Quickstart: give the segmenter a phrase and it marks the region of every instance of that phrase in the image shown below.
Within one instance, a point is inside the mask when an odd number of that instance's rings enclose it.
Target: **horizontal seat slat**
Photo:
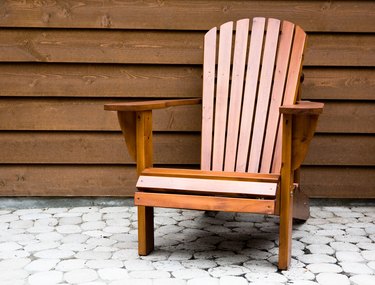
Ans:
[[[275,200],[250,199],[242,198],[235,198],[207,196],[168,194],[155,193],[139,192],[135,192],[135,206],[149,206],[171,208],[218,211],[237,212],[246,212],[266,214],[275,214]]]
[[[227,194],[248,195],[275,196],[278,183],[246,181],[224,180],[193,178],[170,177],[150,176],[145,176],[141,175],[138,180],[136,187],[139,189],[166,190],[181,191],[202,192],[206,192],[207,194],[218,193]]]
[[[213,171],[209,171],[194,169],[185,169],[163,168],[147,168],[142,171],[141,176],[157,176],[170,177],[193,178],[211,179],[220,180],[248,181],[261,182],[269,182],[278,183],[280,178],[280,174],[271,174],[251,173],[231,172]]]

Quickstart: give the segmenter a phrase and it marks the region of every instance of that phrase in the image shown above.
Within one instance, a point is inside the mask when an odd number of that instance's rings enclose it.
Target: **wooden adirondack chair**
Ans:
[[[306,35],[300,27],[288,22],[275,19],[253,18],[250,32],[250,20],[246,19],[237,21],[234,33],[233,22],[228,22],[220,26],[220,34],[215,27],[205,35],[204,44],[203,98],[107,104],[105,110],[118,111],[119,122],[124,135],[129,152],[136,161],[139,178],[136,186],[138,190],[135,194],[135,204],[138,208],[139,254],[146,255],[154,249],[153,207],[166,207],[221,211],[247,212],[276,215],[280,216],[279,247],[279,269],[287,269],[290,263],[291,253],[291,237],[293,217],[305,220],[309,217],[308,199],[298,188],[299,174],[298,170],[305,156],[316,127],[318,116],[322,111],[324,104],[299,101],[299,89]],[[202,125],[201,170],[152,168],[152,110],[167,107],[202,103]]]

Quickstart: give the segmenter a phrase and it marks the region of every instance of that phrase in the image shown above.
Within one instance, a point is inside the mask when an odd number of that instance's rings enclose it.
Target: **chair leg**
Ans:
[[[278,268],[281,270],[287,270],[290,264],[291,260],[291,247],[292,235],[293,213],[293,197],[285,198],[285,194],[281,200],[280,222],[279,237],[279,259]],[[292,196],[292,188],[286,193],[291,193]]]
[[[154,248],[154,220],[153,222],[154,214],[153,207],[138,206],[138,253],[143,256],[149,254]]]

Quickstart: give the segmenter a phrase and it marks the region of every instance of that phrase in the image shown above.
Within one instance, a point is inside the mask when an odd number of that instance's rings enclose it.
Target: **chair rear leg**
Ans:
[[[154,248],[154,207],[138,206],[138,251],[139,255],[148,255]]]

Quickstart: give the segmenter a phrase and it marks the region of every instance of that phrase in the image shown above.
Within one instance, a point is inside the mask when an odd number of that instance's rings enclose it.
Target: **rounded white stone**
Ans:
[[[31,214],[27,214],[20,216],[21,221],[22,220],[35,220],[49,218],[53,216],[51,214],[43,213],[29,213]]]
[[[79,283],[90,282],[95,280],[99,277],[98,276],[95,270],[91,269],[77,269],[65,273],[64,275],[64,279],[69,283],[75,283],[73,284]]]
[[[91,260],[102,259],[109,259],[113,253],[101,251],[94,251],[90,250],[88,251],[82,251],[75,254],[75,257],[81,259],[87,259]]]
[[[35,227],[31,227],[26,230],[27,232],[34,233],[44,233],[51,232],[55,229],[53,227],[47,226],[33,226]]]
[[[68,208],[65,208],[62,207],[58,208],[48,208],[44,210],[45,213],[54,214],[65,212],[69,211],[68,210]]]
[[[292,285],[319,285],[319,284],[313,281],[307,280],[296,280],[291,283],[289,284]]]
[[[375,250],[368,250],[366,251],[362,251],[362,255],[366,260],[371,261],[375,261]]]
[[[32,251],[30,252],[36,251],[40,251],[44,250],[51,249],[58,247],[60,244],[56,242],[51,242],[48,241],[44,242],[39,242],[30,244],[24,247],[25,250],[28,251]]]
[[[10,222],[9,227],[9,228],[16,229],[25,229],[33,226],[34,222],[30,220],[18,220]]]
[[[329,237],[323,236],[310,235],[310,236],[305,237],[300,240],[302,242],[308,244],[328,244],[328,243],[333,241],[333,239]]]
[[[106,224],[110,226],[114,226],[112,225],[119,226],[126,226],[126,227],[130,225],[130,220],[128,219],[116,218],[118,219],[110,219],[106,220]]]
[[[217,263],[211,260],[201,259],[196,259],[192,260],[186,260],[181,262],[184,267],[189,268],[194,268],[205,269],[212,268],[217,266]]]
[[[119,268],[123,267],[123,262],[118,260],[113,260],[109,259],[111,260],[90,260],[86,262],[86,266],[89,268],[95,269],[112,268]]]
[[[375,243],[358,243],[357,246],[362,249],[369,250],[375,250]]]
[[[53,216],[57,218],[73,217],[78,217],[82,216],[82,213],[66,212],[60,212],[62,213],[58,213]]]
[[[191,252],[185,251],[174,251],[169,257],[168,259],[171,260],[175,260],[179,261],[184,260],[188,260],[192,258],[193,254]]]
[[[6,251],[0,252],[0,259],[7,259],[20,258],[24,258],[30,256],[30,253],[21,249],[22,250],[10,251]]]
[[[97,212],[93,212],[91,213],[86,213],[82,216],[82,220],[86,222],[89,221],[96,221],[101,220],[102,216],[102,213]]]
[[[160,279],[156,279],[153,281],[153,285],[186,285],[186,282],[187,281],[174,278],[164,278]]]
[[[0,252],[14,251],[19,249],[23,247],[22,246],[15,242],[2,242],[4,243],[0,243]]]
[[[347,251],[337,251],[336,253],[336,257],[338,261],[358,262],[364,261],[364,259],[360,253],[359,252]]]
[[[62,281],[63,275],[63,273],[58,271],[47,271],[45,272],[38,272],[33,274],[29,276],[28,281],[30,285],[35,285],[48,284],[56,284]]]
[[[56,270],[63,271],[70,271],[83,268],[85,266],[86,260],[80,259],[69,259],[59,262],[55,268]]]
[[[246,250],[243,252],[241,252],[245,255],[234,255],[230,256],[222,257],[215,259],[215,262],[219,265],[223,266],[228,265],[239,265],[248,260],[250,256],[251,257],[254,257],[254,254],[248,253],[250,252]],[[257,249],[252,249],[252,251],[256,250]],[[263,258],[261,259],[265,259],[267,258]]]
[[[248,283],[246,279],[242,277],[230,276],[224,276],[220,278],[220,285],[247,285]]]
[[[208,277],[209,275],[207,271],[200,269],[194,268],[190,268],[188,269],[184,269],[173,271],[172,274],[175,278],[182,279],[190,279],[195,278]]]
[[[340,284],[341,285],[350,285],[350,281],[349,281],[348,277],[342,274],[330,273],[321,273],[316,276],[316,280],[317,280],[319,284],[324,285]]]
[[[210,277],[202,277],[198,278],[194,278],[187,281],[187,285],[203,285],[201,284],[208,285],[219,285],[219,279]]]
[[[251,282],[257,282],[261,284],[274,283],[278,282],[279,283],[284,283],[288,281],[288,279],[283,275],[279,273],[258,273],[250,272],[252,273],[247,273],[245,276],[247,280],[248,280]]]
[[[375,270],[375,261],[372,261],[367,264],[368,266],[369,267],[374,270]]]
[[[26,271],[21,269],[14,269],[12,270],[10,269],[6,270],[1,270],[0,273],[0,284],[3,284],[3,282],[8,281],[10,281],[18,279],[26,279],[29,274],[30,273]]]
[[[359,247],[351,243],[345,242],[331,242],[330,245],[334,250],[339,251],[350,251],[354,252],[359,251]]]
[[[169,260],[164,260],[162,261],[156,261],[152,264],[157,270],[168,271],[175,271],[183,269],[185,269],[181,264],[179,261]]]
[[[346,234],[351,235],[358,235],[365,236],[366,234],[365,230],[360,228],[347,228],[346,230]]]
[[[55,218],[48,218],[44,219],[39,219],[34,222],[34,226],[38,227],[39,226],[48,226],[53,227],[57,225],[58,224],[58,220]]]
[[[346,242],[353,243],[359,243],[370,242],[372,241],[368,238],[364,236],[360,236],[346,235],[342,235],[344,236],[339,236],[335,237],[336,241]]]
[[[71,250],[77,252],[82,251],[86,251],[94,249],[96,246],[92,244],[80,243],[65,243],[61,245],[60,244],[59,249],[64,250]]]
[[[153,279],[168,278],[170,277],[170,273],[165,271],[149,270],[145,271],[135,271],[129,272],[130,277],[132,278],[136,278]]]
[[[98,270],[98,273],[101,279],[106,280],[116,280],[123,279],[128,277],[128,273],[126,269],[120,268],[103,268]]]
[[[107,233],[100,230],[93,230],[89,231],[85,231],[81,233],[83,234],[91,237],[101,238],[105,237],[109,237],[113,234],[109,233]]]
[[[282,271],[282,274],[287,278],[290,280],[311,280],[315,279],[315,275],[312,272],[305,268],[292,267],[288,269],[290,270],[284,271]]]
[[[374,285],[375,283],[375,275],[357,275],[350,277],[350,281],[351,281],[353,285]]]
[[[61,241],[63,243],[73,243],[71,242],[79,243],[83,243],[90,238],[89,237],[89,236],[82,234],[69,234],[62,238]]]
[[[343,271],[341,267],[335,264],[325,263],[313,263],[315,264],[310,264],[306,266],[307,269],[316,274],[317,273],[339,273]]]
[[[325,236],[335,237],[340,235],[344,235],[345,233],[345,231],[337,229],[333,229],[329,230],[327,229],[325,230],[318,230],[316,233],[316,235]]]
[[[128,249],[126,250],[120,250],[114,253],[112,257],[114,259],[123,260],[138,259],[138,250],[136,249]]]
[[[82,231],[82,229],[77,225],[61,225],[63,226],[58,226],[56,227],[56,231],[63,234],[69,234],[78,233]]]
[[[130,231],[130,228],[129,227],[121,226],[108,226],[104,228],[103,229],[104,232],[113,233],[126,233]]]
[[[59,219],[59,226],[68,225],[77,225],[81,223],[82,223],[82,219],[79,215],[78,217],[63,217]]]
[[[48,249],[50,250],[45,250],[34,253],[34,256],[41,258],[68,258],[73,256],[74,254],[74,252],[70,250]]]
[[[90,206],[88,207],[75,207],[70,209],[69,212],[78,213],[89,213],[96,212],[100,209],[97,207]]]
[[[62,239],[63,237],[64,236],[60,234],[55,232],[51,232],[49,233],[45,233],[39,234],[35,237],[39,240],[44,242],[49,241],[57,241]]]
[[[307,255],[302,255],[297,257],[300,261],[306,264],[317,263],[336,263],[336,259],[334,257],[324,254],[305,254]]]
[[[129,211],[129,207],[104,207],[99,210],[100,213],[114,213],[127,212]]]
[[[6,270],[11,270],[20,269],[22,268],[31,262],[31,259],[29,258],[15,258],[11,259],[5,259],[0,261],[0,269],[1,271]]]
[[[365,264],[361,263],[349,262],[342,262],[340,264],[343,269],[344,272],[354,274],[372,274],[375,272]]]
[[[100,230],[106,227],[106,223],[103,221],[89,221],[91,222],[86,222],[81,224],[81,228],[86,231],[96,230]]]
[[[311,253],[316,254],[326,254],[330,255],[334,253],[335,252],[333,248],[325,244],[311,244],[306,247]]]
[[[13,221],[19,220],[19,216],[14,214],[7,214],[3,215],[0,215],[0,223],[12,222]]]
[[[27,265],[24,269],[30,271],[48,271],[55,267],[56,265],[60,260],[58,259],[36,259]]]
[[[152,270],[154,270],[155,269],[151,262],[152,261],[144,260],[126,260],[128,261],[124,261],[124,264],[125,268],[131,271]]]

